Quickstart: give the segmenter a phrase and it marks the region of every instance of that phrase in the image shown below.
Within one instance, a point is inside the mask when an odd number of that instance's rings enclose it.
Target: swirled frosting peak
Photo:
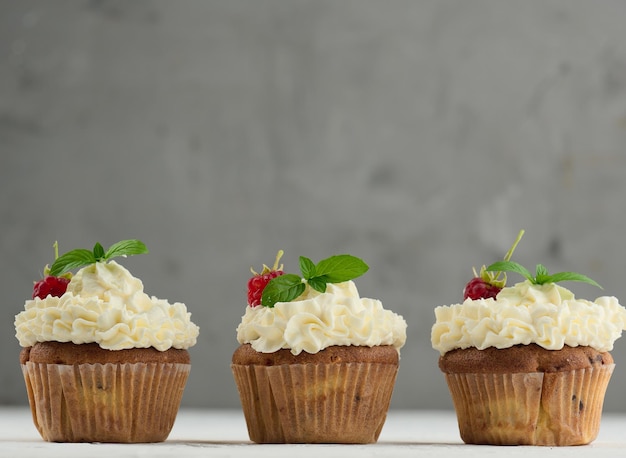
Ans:
[[[60,297],[49,296],[44,299],[36,298],[25,302],[25,309],[15,317],[16,336],[21,346],[28,347],[37,342],[52,341],[77,343],[97,343],[103,348],[112,350],[153,347],[161,351],[171,348],[187,349],[195,344],[200,329],[190,321],[190,315],[184,304],[178,302],[171,304],[164,300],[144,294],[142,281],[132,276],[128,270],[114,261],[95,263],[81,269],[72,278],[65,293]]]
[[[272,307],[259,306],[255,307],[247,306],[245,314],[237,329],[237,339],[240,344],[249,343],[257,352],[270,353],[282,349],[289,349],[294,356],[304,351],[308,353],[316,353],[329,346],[367,346],[392,345],[399,351],[406,341],[406,322],[401,316],[383,308],[382,303],[378,300],[360,297],[354,282],[348,281],[337,284],[328,283],[324,294],[308,286],[299,297],[289,302],[278,302]]]
[[[495,299],[466,300],[462,303],[435,308],[436,321],[431,330],[431,345],[442,354],[454,349],[474,347],[480,349],[489,347],[504,348],[519,344],[527,345],[533,343],[550,350],[558,350],[565,346],[590,346],[599,351],[610,351],[626,326],[626,310],[615,297],[603,296],[593,301],[576,299],[572,292],[554,283],[538,285],[525,281],[510,287],[503,288]]]

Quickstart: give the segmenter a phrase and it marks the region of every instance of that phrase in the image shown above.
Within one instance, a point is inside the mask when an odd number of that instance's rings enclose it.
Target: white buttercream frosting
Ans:
[[[558,350],[565,346],[588,346],[600,351],[610,351],[626,326],[626,311],[613,296],[602,296],[593,301],[575,298],[572,292],[554,283],[535,285],[527,280],[513,286],[503,288],[495,299],[466,300],[462,303],[435,308],[436,321],[432,328],[431,335],[432,346],[442,354],[454,349],[474,348],[483,349],[489,347],[506,348],[519,344],[527,345],[533,343],[550,350]]]
[[[36,298],[25,302],[25,309],[15,317],[16,336],[21,346],[26,347],[31,346],[37,342],[54,341],[79,344],[96,342],[103,348],[113,350],[153,347],[161,351],[171,348],[186,349],[194,345],[200,329],[190,321],[190,314],[183,303],[176,302],[172,304],[164,300],[144,294],[142,281],[132,276],[128,270],[114,261],[93,263],[78,271],[72,278],[65,293],[60,297],[49,296],[44,299]]]
[[[354,282],[350,281],[337,284],[328,284],[325,293],[320,293],[307,285],[303,294],[291,302],[278,302],[271,308],[262,306],[248,307],[237,329],[237,339],[240,344],[249,343],[257,352],[270,353],[282,349],[289,349],[295,356],[303,351],[314,354],[329,346],[367,346],[392,345],[399,351],[406,341],[406,322],[401,316],[383,308],[382,303],[378,300],[360,297]]]

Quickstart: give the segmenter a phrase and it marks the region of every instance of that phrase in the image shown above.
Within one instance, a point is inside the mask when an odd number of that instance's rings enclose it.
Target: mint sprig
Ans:
[[[369,266],[362,259],[346,254],[332,256],[320,261],[316,264],[309,258],[300,255],[299,261],[302,277],[295,274],[284,274],[276,277],[269,281],[262,293],[261,304],[267,307],[272,307],[278,302],[288,302],[299,296],[304,292],[307,282],[314,290],[324,293],[328,283],[339,283],[351,280],[360,276],[369,270]]]
[[[596,281],[582,274],[574,272],[561,272],[550,275],[546,267],[541,264],[537,264],[534,278],[528,269],[516,262],[510,261],[499,261],[492,264],[485,269],[488,271],[496,271],[503,272],[505,271],[518,273],[528,280],[533,284],[540,285],[565,281],[571,281],[587,283],[603,289]]]
[[[78,268],[98,262],[104,262],[113,258],[122,256],[126,256],[149,253],[146,246],[142,241],[131,239],[133,240],[123,240],[112,245],[105,251],[101,244],[97,242],[92,251],[85,249],[78,249],[72,250],[56,258],[49,270],[49,275],[54,276],[59,276],[73,269]]]

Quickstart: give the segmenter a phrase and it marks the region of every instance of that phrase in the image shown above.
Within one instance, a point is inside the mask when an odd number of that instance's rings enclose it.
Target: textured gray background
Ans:
[[[185,406],[237,407],[239,403],[229,368],[236,328],[245,307],[245,287],[250,268],[272,263],[277,249],[284,248],[286,269],[296,271],[299,254],[318,259],[344,251],[361,257],[372,267],[357,283],[362,295],[381,299],[386,307],[402,314],[410,325],[393,402],[395,408],[452,408],[430,339],[434,306],[457,302],[473,267],[500,259],[521,227],[527,230],[514,258],[531,268],[542,262],[552,271],[577,270],[597,279],[606,290],[567,283],[578,296],[592,299],[605,293],[626,299],[624,247],[626,147],[626,1],[369,1],[250,0],[198,1],[0,1],[0,6],[0,196],[2,323],[0,353],[0,403],[26,403],[13,322],[45,264],[53,261],[52,243],[58,239],[62,251],[140,237],[152,252],[122,262],[143,281],[148,294],[186,303],[202,333],[192,351],[193,369],[184,399]],[[621,339],[613,352],[618,364],[607,395],[606,410],[626,410],[626,339]]]

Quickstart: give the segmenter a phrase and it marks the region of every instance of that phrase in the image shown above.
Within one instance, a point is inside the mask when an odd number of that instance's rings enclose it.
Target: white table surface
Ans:
[[[604,414],[598,438],[591,445],[572,447],[509,447],[464,445],[460,439],[454,411],[409,411],[393,410],[389,412],[386,424],[376,444],[360,445],[282,445],[259,445],[249,441],[242,412],[235,410],[202,410],[182,409],[167,441],[155,444],[71,444],[49,443],[42,440],[34,426],[29,409],[16,407],[0,407],[0,457],[94,458],[149,457],[250,457],[261,458],[352,457],[452,457],[456,456],[465,458],[495,456],[570,457],[587,456],[626,457],[626,415]]]

